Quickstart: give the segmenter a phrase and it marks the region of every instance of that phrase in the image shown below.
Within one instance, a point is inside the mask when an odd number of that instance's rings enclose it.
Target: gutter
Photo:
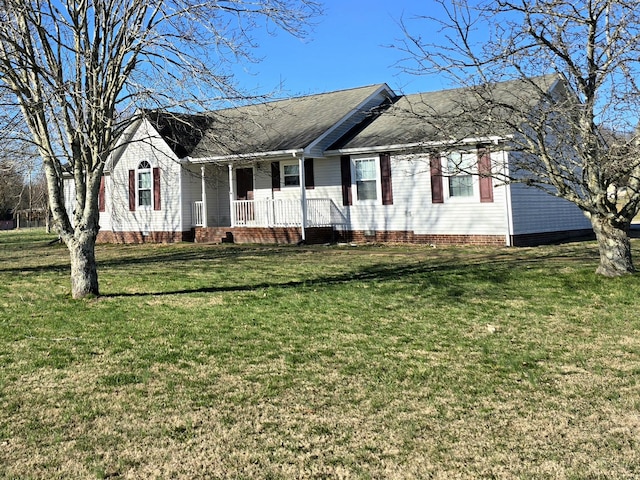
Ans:
[[[292,149],[264,152],[259,152],[243,154],[225,155],[195,158],[190,156],[187,156],[182,159],[185,162],[197,164],[200,163],[225,162],[230,162],[236,160],[252,160],[264,158],[264,159],[276,157],[295,157],[304,153],[304,149],[300,148],[298,149]]]
[[[454,140],[427,142],[417,142],[402,144],[394,144],[370,147],[364,147],[344,148],[324,151],[322,157],[326,157],[349,154],[353,155],[357,154],[372,153],[407,150],[412,149],[483,143],[489,143],[498,144],[499,142],[512,137],[510,134],[505,136],[471,137],[460,140]],[[183,162],[197,164],[201,163],[224,162],[273,158],[292,157],[296,158],[301,155],[309,156],[309,148],[298,148],[296,149],[290,149],[273,151],[203,157],[196,157],[187,156],[182,159]]]
[[[433,147],[438,147],[459,145],[483,143],[491,143],[496,145],[500,142],[513,137],[510,135],[505,136],[471,137],[460,140],[434,141],[430,142],[416,142],[404,144],[394,144],[371,147],[364,147],[344,148],[327,151],[324,152],[325,156],[330,156],[350,154],[358,154],[371,153],[406,150]]]

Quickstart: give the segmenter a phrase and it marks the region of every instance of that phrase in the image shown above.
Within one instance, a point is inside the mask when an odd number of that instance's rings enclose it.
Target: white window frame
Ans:
[[[477,165],[478,159],[476,151],[457,151],[449,152],[442,156],[444,164],[443,171],[446,172],[446,187],[444,190],[446,200],[457,202],[474,202],[479,199],[479,189],[477,180]],[[466,177],[469,176],[471,183],[471,195],[451,195],[452,180],[456,178]],[[455,155],[461,157],[456,162],[466,170],[466,172],[462,172],[450,167],[450,158]]]
[[[147,160],[142,160],[138,165],[136,171],[136,208],[149,209],[153,208],[154,191],[153,193],[153,169],[151,165]],[[149,181],[149,188],[141,188],[141,174],[145,174],[148,175]],[[141,204],[142,198],[140,194],[141,191],[149,191],[149,204]]]
[[[379,156],[374,156],[368,155],[366,156],[356,156],[351,158],[351,175],[352,181],[353,203],[355,205],[382,205],[382,189],[380,167],[380,161]],[[376,191],[376,199],[368,199],[362,200],[358,199],[357,163],[361,161],[373,161],[375,173]]]
[[[300,180],[299,161],[280,161],[280,179],[281,188],[286,189],[293,188],[300,189]],[[286,176],[292,177],[294,175],[285,175],[285,167],[289,166],[295,166],[298,170],[298,180],[297,184],[293,185],[286,185]]]

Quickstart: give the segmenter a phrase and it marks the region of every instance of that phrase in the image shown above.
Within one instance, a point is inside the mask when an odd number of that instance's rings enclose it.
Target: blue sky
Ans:
[[[418,15],[434,14],[434,4],[427,0],[324,0],[325,12],[306,39],[302,40],[292,37],[281,32],[275,37],[254,32],[261,47],[256,53],[263,61],[249,67],[252,75],[240,75],[239,80],[245,88],[262,93],[274,90],[282,83],[283,93],[291,96],[338,90],[385,82],[397,92],[410,93],[434,90],[446,87],[437,77],[419,77],[401,72],[397,64],[405,55],[397,49],[387,47],[397,43],[404,36],[398,23],[401,18],[409,19]],[[427,28],[426,22],[413,23],[420,26],[422,35]]]

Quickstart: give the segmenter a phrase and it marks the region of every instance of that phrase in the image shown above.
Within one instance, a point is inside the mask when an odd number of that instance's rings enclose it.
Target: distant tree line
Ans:
[[[45,177],[42,171],[35,163],[32,158],[13,158],[0,151],[0,220],[11,220],[19,212],[24,212],[23,216],[30,217],[34,216],[43,217],[47,215],[48,206]]]

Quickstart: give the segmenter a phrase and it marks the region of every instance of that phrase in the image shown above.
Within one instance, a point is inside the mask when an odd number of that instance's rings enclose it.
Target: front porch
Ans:
[[[305,199],[304,203],[297,199],[265,199],[261,200],[233,200],[231,208],[230,227],[252,227],[263,228],[286,227],[302,227],[305,216],[304,226],[308,228],[321,227],[331,227],[341,223],[341,214],[331,199]],[[195,201],[192,206],[192,227],[209,227],[204,221],[206,214],[203,201]]]
[[[192,202],[192,225],[195,242],[223,243],[298,243],[303,241],[307,243],[325,243],[334,241],[334,227],[345,223],[342,214],[331,199],[306,199],[302,202],[298,199],[234,200],[231,204],[229,225],[210,226],[205,223],[206,211],[202,201]]]
[[[231,162],[225,165],[200,164],[199,198],[195,194],[195,175],[189,177],[191,226],[195,242],[279,243],[323,243],[334,241],[334,230],[343,228],[348,222],[341,208],[329,197],[315,189],[313,178],[313,160],[301,156],[292,160],[291,157],[266,161],[262,160],[235,164]],[[189,226],[188,219],[185,226]]]

